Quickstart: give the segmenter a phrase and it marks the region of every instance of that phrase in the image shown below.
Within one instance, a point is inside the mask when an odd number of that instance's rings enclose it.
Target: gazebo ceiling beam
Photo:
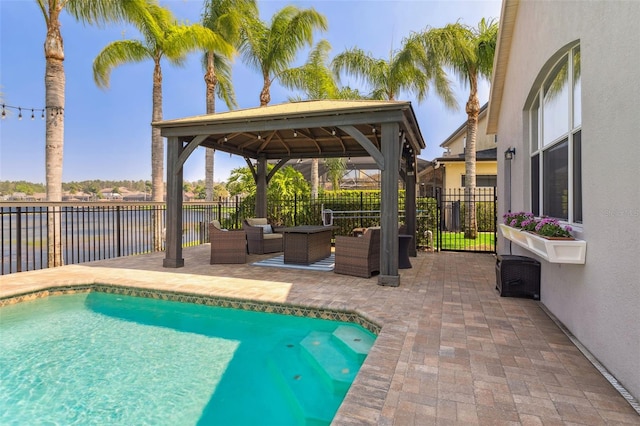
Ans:
[[[339,126],[340,129],[355,139],[369,154],[374,160],[378,166],[380,170],[384,170],[385,166],[384,158],[382,154],[374,144],[359,131],[359,130],[352,126]]]
[[[185,162],[191,154],[207,137],[206,135],[200,135],[193,138],[182,151],[179,156],[177,162],[176,166],[179,168],[183,166]]]
[[[263,140],[265,141],[261,143],[257,150],[258,153],[262,152],[267,145],[269,145],[270,142],[274,136],[275,135],[278,133],[276,132],[275,131],[270,134]]]

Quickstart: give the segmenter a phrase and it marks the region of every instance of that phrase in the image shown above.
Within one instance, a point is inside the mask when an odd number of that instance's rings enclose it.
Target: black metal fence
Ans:
[[[0,275],[49,267],[47,259],[59,257],[62,264],[72,264],[164,250],[165,204],[149,202],[33,203],[4,203],[0,204],[0,234],[1,246]],[[463,229],[464,197],[455,193],[438,194],[438,198],[425,197],[416,199],[416,240],[418,247],[448,250],[495,251],[495,202],[493,193],[479,191],[475,204],[481,237],[476,244],[469,245],[460,234]],[[322,194],[316,199],[298,196],[288,199],[268,199],[268,216],[271,222],[283,226],[294,226],[303,224],[322,225],[322,212],[330,209],[334,214],[335,235],[349,235],[354,228],[380,225],[380,195],[378,191],[346,191],[341,193]],[[255,197],[232,197],[210,202],[197,202],[183,203],[183,246],[208,243],[207,225],[214,218],[226,229],[240,229],[243,218],[254,216]],[[404,191],[399,192],[399,222],[404,222]],[[485,233],[491,233],[492,237],[486,240]]]
[[[481,187],[476,189],[471,193],[465,194],[465,188],[444,190],[438,189],[436,193],[438,210],[438,229],[436,246],[441,250],[449,251],[496,252],[496,236],[497,198],[495,188],[491,187]],[[470,208],[475,212],[475,227],[471,226],[472,220]]]

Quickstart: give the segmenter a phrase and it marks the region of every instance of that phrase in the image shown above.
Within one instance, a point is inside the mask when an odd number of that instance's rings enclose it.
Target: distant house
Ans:
[[[149,201],[150,199],[150,195],[144,192],[138,192],[140,191],[134,192],[129,191],[125,194],[123,194],[123,201],[137,202],[140,201]]]
[[[465,175],[466,121],[451,134],[440,145],[446,152],[431,162],[423,171],[419,171],[417,179],[419,187],[418,192],[420,196],[434,196],[436,188],[447,190],[462,190],[465,186]],[[487,103],[481,107],[478,119],[478,126],[476,140],[476,187],[495,187],[497,182],[496,136],[486,134],[487,120]]]
[[[113,190],[117,188],[105,188],[105,189],[100,190],[100,194],[101,194],[103,199],[106,200],[122,200],[122,195],[118,192],[113,192],[115,191]]]
[[[70,202],[83,201],[92,201],[93,199],[93,194],[87,193],[80,191],[73,193],[68,192],[64,192],[62,196],[62,201]]]
[[[345,169],[340,184],[341,189],[362,190],[379,189],[381,174],[374,160],[370,157],[359,157],[346,159]],[[307,182],[311,182],[311,171],[312,159],[300,159],[298,160],[292,160],[286,165],[289,165],[302,174]],[[330,181],[327,175],[328,170],[325,161],[319,158],[318,165],[319,187],[329,190],[333,189]],[[416,165],[419,172],[428,167],[429,162],[423,159],[417,158]]]
[[[505,229],[498,240],[498,252],[530,256],[541,262],[541,302],[636,400],[640,400],[640,189],[638,173],[640,154],[638,139],[638,101],[640,94],[638,23],[640,16],[640,2],[574,1],[527,1],[505,0],[503,4],[488,114],[487,132],[498,134],[498,217],[506,212],[531,211],[536,215],[554,217],[571,226],[575,237],[587,243],[584,260],[568,263],[577,248],[557,242],[528,243],[529,239],[516,243],[518,234]],[[588,388],[588,383],[576,381],[580,385]],[[551,247],[564,247],[557,252]],[[572,381],[578,377],[565,376]]]

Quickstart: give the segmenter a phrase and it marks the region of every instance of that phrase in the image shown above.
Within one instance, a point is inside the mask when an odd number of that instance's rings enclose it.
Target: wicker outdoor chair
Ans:
[[[283,234],[275,232],[275,230],[268,223],[267,218],[248,218],[243,220],[243,228],[246,232],[247,237],[248,249],[249,254],[261,254],[278,252],[283,251]]]
[[[371,277],[374,272],[380,273],[380,227],[375,227],[366,229],[362,236],[357,237],[339,236],[335,236],[335,263],[334,272],[336,273],[367,278]]]
[[[210,264],[221,264],[246,263],[247,245],[246,231],[242,230],[229,231],[221,229],[220,223],[214,219],[209,225],[209,235],[211,246]]]

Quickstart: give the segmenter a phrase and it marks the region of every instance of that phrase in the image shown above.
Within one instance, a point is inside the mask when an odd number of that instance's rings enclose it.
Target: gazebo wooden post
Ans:
[[[182,150],[182,144],[178,137],[169,137],[167,141],[167,184],[166,213],[165,234],[166,232],[165,251],[165,258],[163,261],[163,266],[169,268],[176,268],[184,266],[184,260],[182,257],[182,221],[183,199],[182,195],[183,187],[183,168],[179,161],[179,157]]]
[[[262,156],[257,159],[256,192],[256,196],[255,213],[256,217],[265,218],[267,217],[267,161],[265,156]]]
[[[381,173],[381,244],[379,285],[394,286],[400,286],[400,277],[398,271],[398,184],[400,156],[399,135],[399,124],[395,122],[382,124],[381,147],[381,152],[384,158],[384,168]]]
[[[409,255],[414,257],[417,255],[416,226],[416,172],[415,156],[411,155],[405,158],[407,162],[406,167],[407,172],[405,178],[405,222],[407,234],[414,236],[412,243],[409,247]]]

